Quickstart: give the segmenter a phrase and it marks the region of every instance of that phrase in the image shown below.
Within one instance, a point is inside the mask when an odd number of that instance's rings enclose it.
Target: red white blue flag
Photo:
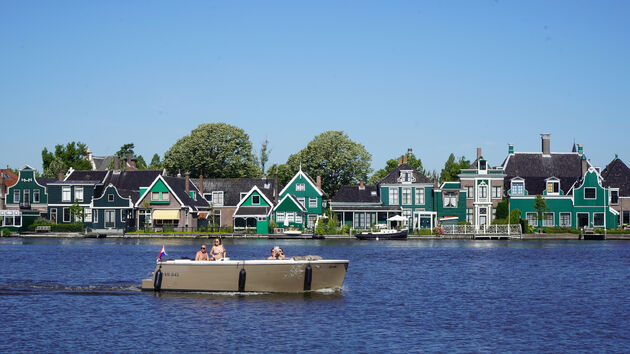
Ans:
[[[163,245],[161,249],[157,259],[158,261],[162,259],[162,257],[167,255],[167,253],[166,253],[164,245]]]

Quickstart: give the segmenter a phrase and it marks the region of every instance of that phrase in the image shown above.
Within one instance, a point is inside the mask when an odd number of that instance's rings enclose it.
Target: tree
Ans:
[[[300,168],[312,177],[322,176],[322,188],[329,196],[333,196],[342,185],[357,184],[361,181],[366,181],[370,168],[371,156],[367,151],[364,146],[353,141],[342,131],[327,131],[315,137],[305,148],[289,157],[286,164],[292,177]]]
[[[130,144],[125,144],[122,146],[120,148],[118,152],[116,152],[116,156],[123,158],[127,156],[129,154],[134,155],[134,147],[135,147],[134,143],[128,143]]]
[[[60,172],[65,172],[71,167],[76,170],[91,170],[91,164],[87,159],[87,146],[83,143],[74,141],[63,145],[56,145],[54,153],[49,151],[45,147],[42,151],[42,166],[44,171],[41,177],[50,178],[56,178]]]
[[[278,165],[273,163],[268,169],[266,174],[270,177],[274,177],[277,173],[278,181],[278,185],[286,185],[291,179],[294,175],[296,173],[292,171],[287,164],[282,164]]]
[[[163,168],[162,163],[158,154],[156,152],[154,155],[148,168],[152,170],[159,170]]]
[[[536,198],[534,202],[534,210],[536,210],[538,223],[537,227],[538,227],[539,233],[541,229],[541,224],[543,219],[544,213],[549,210],[549,208],[546,203],[546,202],[542,197],[541,195],[536,195]]]
[[[496,219],[506,219],[508,216],[509,212],[508,207],[509,209],[508,201],[507,199],[503,199],[497,204],[496,211]]]
[[[386,162],[385,167],[375,172],[369,179],[368,183],[372,184],[376,184],[398,166],[398,162],[397,159],[391,159]],[[421,159],[416,157],[413,153],[407,153],[407,160],[408,158],[407,164],[408,164],[422,174],[426,174],[427,171],[424,170]]]
[[[260,155],[259,160],[261,173],[265,176],[265,166],[269,159],[269,155],[271,152],[271,150],[268,145],[269,143],[267,138],[265,138],[265,139],[261,145]]]
[[[75,200],[75,203],[69,207],[70,214],[72,215],[74,222],[83,222],[86,215],[86,214],[83,207],[79,206],[78,201],[79,200]]]
[[[464,155],[460,157],[459,161],[456,161],[453,152],[449,156],[449,157],[445,163],[444,168],[441,170],[439,182],[454,181],[458,181],[458,175],[462,169],[470,168],[470,161],[465,159]]]
[[[180,139],[165,153],[163,165],[169,173],[173,174],[179,171],[189,171],[192,177],[197,177],[201,174],[208,177],[218,178],[254,177],[260,174],[259,170],[255,163],[255,159],[252,150],[252,145],[247,134],[240,128],[224,123],[211,123],[209,124],[201,124],[188,135]]]
[[[140,170],[142,170],[147,169],[147,165],[146,162],[142,156],[143,155],[138,155],[137,158],[136,163],[136,167]]]

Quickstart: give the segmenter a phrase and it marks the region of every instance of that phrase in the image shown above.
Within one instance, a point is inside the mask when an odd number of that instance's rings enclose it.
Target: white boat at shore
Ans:
[[[342,287],[349,261],[345,260],[325,260],[318,256],[305,256],[282,260],[240,260],[196,261],[187,259],[158,261],[151,278],[142,280],[141,290],[168,291],[238,292],[272,292],[295,293],[314,290],[332,289],[337,290]]]

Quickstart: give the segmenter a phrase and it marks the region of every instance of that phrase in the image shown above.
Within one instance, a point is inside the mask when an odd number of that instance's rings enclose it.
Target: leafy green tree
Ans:
[[[507,199],[503,199],[497,204],[496,213],[496,218],[499,219],[505,219],[507,218],[509,213],[508,207],[508,201]]]
[[[265,138],[265,139],[261,145],[260,155],[258,160],[260,165],[260,169],[262,174],[265,175],[265,166],[266,164],[269,160],[269,156],[271,152],[269,145],[268,139]]]
[[[91,165],[87,158],[87,147],[84,143],[72,141],[74,142],[67,143],[65,146],[60,144],[55,146],[54,153],[49,151],[45,147],[42,151],[42,166],[44,171],[41,177],[50,178],[56,178],[60,172],[65,172],[71,167],[76,170],[91,170]]]
[[[538,223],[537,227],[540,232],[541,228],[543,217],[545,212],[549,210],[549,208],[546,203],[545,199],[540,195],[536,195],[536,196],[533,207],[537,214],[538,219]]]
[[[458,175],[462,169],[470,168],[470,161],[465,159],[465,157],[461,155],[460,160],[456,161],[455,155],[451,153],[449,157],[445,163],[444,167],[441,171],[439,180],[440,182],[453,181],[458,181]]]
[[[510,224],[519,224],[521,216],[521,211],[518,209],[514,209],[510,214],[509,219],[510,217]]]
[[[139,170],[142,170],[147,169],[147,165],[142,155],[138,155],[137,157],[136,166]]]
[[[165,154],[163,164],[169,173],[173,174],[179,171],[190,171],[192,177],[197,177],[201,174],[211,178],[220,178],[253,177],[261,175],[256,165],[249,136],[240,128],[224,123],[211,123],[209,124],[201,124],[188,135],[178,140]]]
[[[71,215],[72,215],[74,222],[83,222],[86,215],[86,214],[83,207],[79,206],[78,201],[79,200],[75,200],[75,203],[70,206],[69,209]]]
[[[162,162],[160,161],[160,157],[156,152],[153,156],[153,157],[150,164],[149,164],[148,168],[152,170],[159,170],[163,168]]]
[[[292,177],[300,168],[312,177],[322,176],[322,188],[329,196],[333,196],[342,185],[357,184],[361,181],[366,181],[370,170],[371,156],[367,151],[364,146],[351,140],[343,131],[328,131],[316,136],[305,148],[289,157],[286,164]]]
[[[134,155],[134,151],[135,145],[134,143],[129,143],[121,146],[118,152],[116,152],[116,156],[123,158],[130,154]]]
[[[294,175],[296,173],[292,171],[287,164],[282,164],[278,165],[274,164],[268,168],[267,173],[268,177],[273,177],[277,174],[278,178],[278,182],[279,186],[286,185],[291,179]]]
[[[368,184],[377,184],[380,180],[386,176],[398,166],[398,159],[391,159],[386,162],[385,167],[375,172],[369,179]],[[427,171],[424,170],[421,159],[417,157],[412,153],[407,153],[407,164],[408,164],[422,174],[426,174]]]

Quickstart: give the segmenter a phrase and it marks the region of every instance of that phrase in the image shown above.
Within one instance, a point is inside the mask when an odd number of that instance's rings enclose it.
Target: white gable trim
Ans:
[[[151,184],[146,190],[144,194],[140,196],[138,200],[134,205],[134,207],[138,208],[140,203],[146,196],[151,190],[158,180],[163,180],[161,181],[165,184],[169,191],[175,198],[179,203],[181,208],[186,206],[184,204],[180,199],[163,177],[162,175],[158,175],[158,176]],[[192,209],[189,205],[188,208],[191,212],[193,210]]]
[[[237,209],[241,206],[244,201],[248,199],[251,194],[255,191],[257,191],[260,196],[269,204],[271,210],[272,208],[273,210],[273,202],[266,197],[264,193],[262,193],[258,187],[254,185],[246,195],[245,197],[240,200],[236,207],[235,214]]]
[[[116,187],[111,183],[110,183],[104,188],[103,193],[104,194],[100,197],[98,198],[93,198],[93,199],[91,203],[93,206],[94,201],[102,199],[106,194],[106,190],[111,186],[114,190],[120,199],[127,199],[129,202],[129,207],[133,207],[134,206],[130,197],[129,198],[125,198],[120,195]]]
[[[285,199],[290,198],[293,203],[301,210],[306,213],[307,209],[299,203],[300,202],[296,200],[295,197],[290,194],[286,194],[273,209],[274,213],[278,207],[283,203]]]
[[[297,178],[297,177],[301,175],[304,179],[308,181],[308,182],[315,190],[320,196],[323,196],[323,194],[305,173],[300,169],[279,194],[280,195],[288,191],[289,188]]]

